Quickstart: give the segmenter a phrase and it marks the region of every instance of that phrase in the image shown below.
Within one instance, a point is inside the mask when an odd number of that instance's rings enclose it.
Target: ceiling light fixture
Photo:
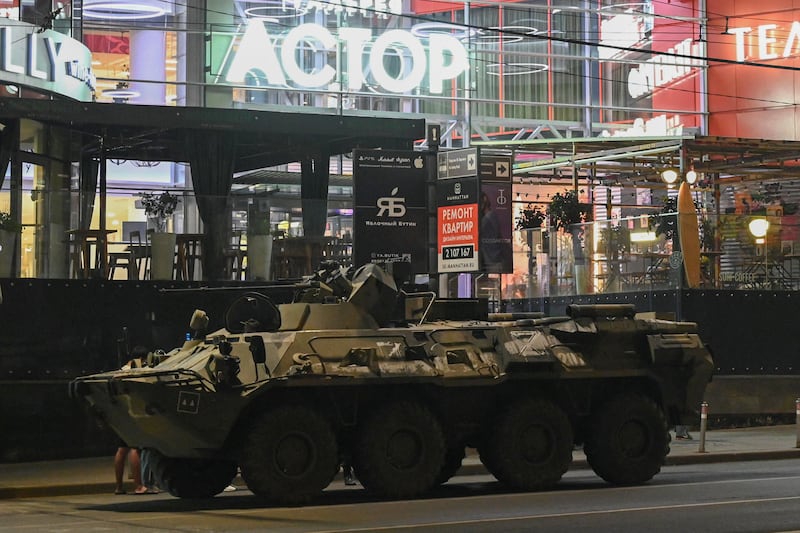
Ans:
[[[673,185],[677,180],[679,175],[677,170],[673,168],[669,168],[661,171],[661,177],[663,181],[669,185]]]
[[[83,17],[89,19],[122,20],[141,20],[161,17],[168,14],[168,10],[162,5],[163,3],[159,1],[149,3],[131,2],[95,2],[83,4]]]

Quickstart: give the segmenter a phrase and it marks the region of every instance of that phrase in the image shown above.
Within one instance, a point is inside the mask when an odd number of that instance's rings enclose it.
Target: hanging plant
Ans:
[[[661,208],[659,212],[648,216],[648,225],[649,229],[654,229],[657,237],[663,235],[668,240],[673,240],[677,235],[677,197],[665,197]]]
[[[711,219],[705,218],[702,220],[699,228],[700,232],[701,249],[707,251],[714,250],[715,246],[715,241],[717,229],[715,224]]]
[[[665,239],[670,240],[677,246],[679,242],[677,210],[677,197],[665,197],[661,208],[659,212],[648,216],[648,228],[655,231],[657,237],[664,235]],[[705,227],[705,229],[701,228],[701,236],[705,236],[706,240],[703,243],[704,249],[711,249],[714,236],[713,233],[713,227]],[[693,200],[696,211],[702,207],[698,202]],[[711,245],[711,248],[706,247]]]

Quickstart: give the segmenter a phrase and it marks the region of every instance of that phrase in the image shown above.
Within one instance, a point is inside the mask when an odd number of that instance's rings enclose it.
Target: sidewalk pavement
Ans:
[[[114,493],[113,456],[104,457],[23,463],[0,464],[0,499],[86,494]],[[699,452],[700,434],[696,431],[692,432],[692,440],[672,440],[670,453],[667,458],[667,465],[692,464],[737,461],[800,458],[800,448],[796,448],[798,428],[794,425],[781,425],[749,428],[707,431],[704,454]],[[478,475],[487,473],[475,452],[470,448],[458,475]],[[587,468],[586,460],[582,451],[576,449],[571,469]],[[233,484],[244,488],[242,479],[237,477]],[[126,488],[132,490],[132,480],[126,480]]]

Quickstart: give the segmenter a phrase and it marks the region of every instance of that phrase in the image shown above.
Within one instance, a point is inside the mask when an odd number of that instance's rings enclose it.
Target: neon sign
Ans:
[[[656,88],[664,86],[675,80],[687,75],[697,66],[701,66],[703,62],[700,47],[690,37],[667,50],[667,54],[677,54],[690,57],[676,57],[656,55],[646,62],[631,70],[628,75],[628,91],[631,97],[638,98],[652,93]]]
[[[0,83],[30,87],[40,89],[83,101],[91,101],[96,79],[91,67],[91,53],[83,44],[60,33],[50,30],[40,31],[39,27],[10,19],[4,20],[0,28]]]
[[[378,85],[388,93],[407,93],[420,87],[427,74],[429,93],[441,95],[445,81],[457,78],[468,68],[467,54],[463,44],[453,35],[435,32],[419,37],[408,31],[397,29],[389,30],[375,37],[368,28],[340,27],[335,35],[324,26],[311,23],[298,25],[284,34],[274,35],[268,31],[267,20],[251,19],[230,60],[224,79],[230,83],[245,83],[248,77],[253,77],[271,86],[289,86],[312,89],[327,88],[340,79],[348,91],[361,91],[365,84]],[[391,72],[385,65],[384,58],[393,56],[399,59],[399,72]],[[313,51],[315,59],[308,66],[299,59],[304,51]],[[340,73],[334,65],[340,66]]]
[[[311,10],[327,13],[343,13],[348,16],[358,14],[363,17],[374,16],[380,18],[388,18],[390,14],[398,15],[402,14],[402,0],[282,0],[274,2],[281,5],[270,5],[270,2],[265,2],[265,6],[257,6],[249,9],[248,13],[252,15],[261,15],[274,18],[279,8],[282,12],[294,10],[298,13],[306,13]]]
[[[619,47],[632,47],[646,38],[652,30],[653,23],[652,12],[652,5],[648,2],[643,2],[627,9],[625,13],[614,15],[601,21],[601,39],[598,48],[598,57],[602,59],[609,59],[626,53],[615,48],[609,48],[603,45],[609,45]],[[617,7],[610,4],[609,9]]]
[[[669,116],[662,114],[651,118],[645,121],[643,118],[636,118],[630,128],[611,131],[607,130],[603,130],[600,135],[602,137],[628,137],[651,136],[663,136],[682,135],[684,132],[684,126],[680,115],[675,115]]]

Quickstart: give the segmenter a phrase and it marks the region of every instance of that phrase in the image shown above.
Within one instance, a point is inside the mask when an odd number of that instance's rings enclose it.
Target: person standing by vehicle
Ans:
[[[148,492],[147,488],[142,482],[140,455],[138,449],[130,447],[125,443],[120,440],[114,460],[115,482],[115,495],[126,494],[123,483],[123,479],[126,461],[127,460],[133,478],[134,486],[133,494],[144,494]]]

